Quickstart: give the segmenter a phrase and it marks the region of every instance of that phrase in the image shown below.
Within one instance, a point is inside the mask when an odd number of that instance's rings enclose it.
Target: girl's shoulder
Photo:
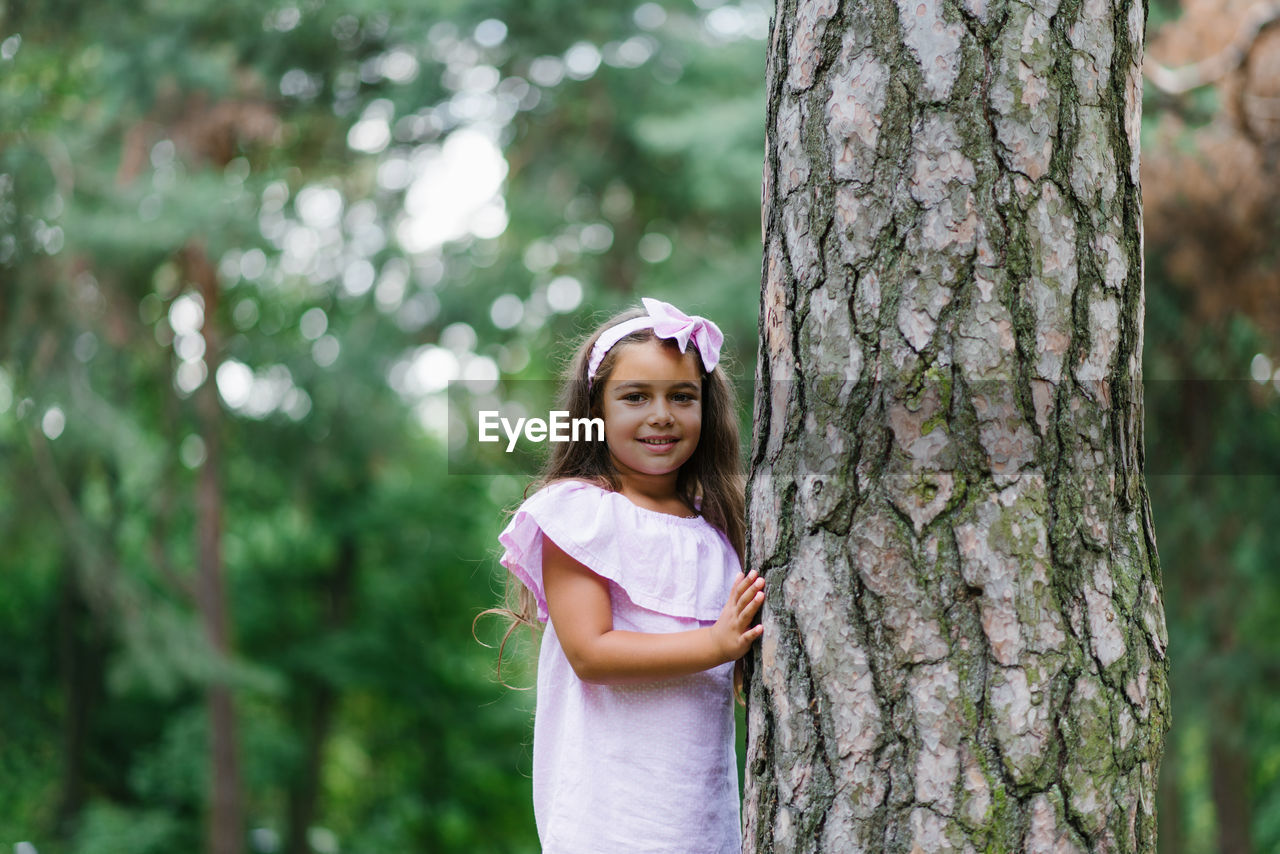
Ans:
[[[527,496],[516,511],[517,516],[530,516],[542,522],[571,526],[600,518],[610,491],[603,486],[582,479],[560,479],[543,484],[534,492]]]

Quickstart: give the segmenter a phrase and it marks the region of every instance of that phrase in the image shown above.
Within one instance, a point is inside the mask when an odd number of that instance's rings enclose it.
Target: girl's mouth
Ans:
[[[638,441],[656,450],[667,450],[674,446],[678,440],[673,437],[662,437],[658,438],[639,438]]]

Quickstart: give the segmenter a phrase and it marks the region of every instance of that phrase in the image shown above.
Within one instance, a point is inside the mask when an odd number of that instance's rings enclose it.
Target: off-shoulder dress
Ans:
[[[538,602],[538,619],[546,624],[539,656],[533,752],[533,797],[536,823],[544,854],[628,854],[740,854],[741,838],[732,699],[732,663],[683,677],[642,684],[608,685],[582,682],[571,668],[548,616],[542,577],[542,535],[609,583],[614,629],[653,633],[684,631],[715,623],[741,564],[725,534],[701,517],[683,518],[640,507],[621,494],[581,481],[564,479],[545,486],[522,504],[498,539],[505,549],[500,562],[533,592]]]

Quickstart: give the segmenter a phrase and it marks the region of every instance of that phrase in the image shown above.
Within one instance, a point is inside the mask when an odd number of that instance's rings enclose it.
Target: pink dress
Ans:
[[[741,854],[741,837],[732,698],[732,662],[684,677],[643,684],[605,685],[582,682],[569,664],[548,617],[542,579],[542,535],[609,582],[614,629],[654,633],[681,631],[711,625],[719,616],[740,563],[725,535],[702,518],[685,519],[639,507],[622,495],[577,480],[553,482],[526,500],[498,539],[506,550],[500,561],[538,597],[538,619],[546,624],[539,657],[533,753],[533,794],[536,823],[544,854]]]

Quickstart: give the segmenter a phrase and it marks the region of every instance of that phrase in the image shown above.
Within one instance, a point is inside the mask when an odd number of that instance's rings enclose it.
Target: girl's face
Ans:
[[[675,348],[664,346],[655,338],[647,341],[622,345],[611,373],[602,390],[602,402],[606,441],[614,464],[621,474],[663,475],[676,471],[695,451],[700,437],[702,413],[702,371],[696,350],[691,346],[682,354]]]

